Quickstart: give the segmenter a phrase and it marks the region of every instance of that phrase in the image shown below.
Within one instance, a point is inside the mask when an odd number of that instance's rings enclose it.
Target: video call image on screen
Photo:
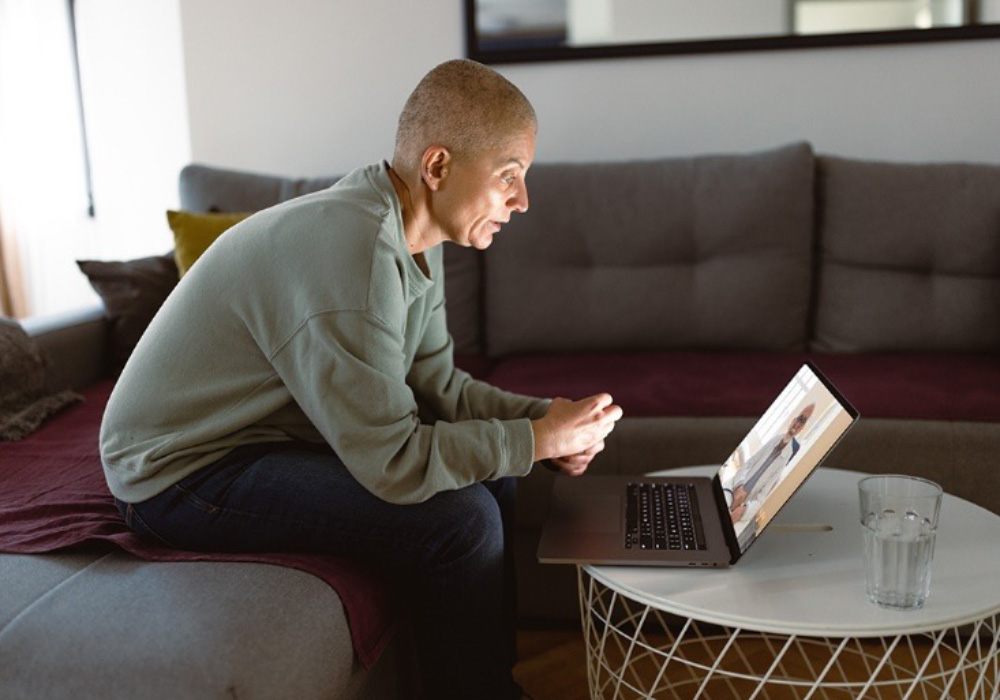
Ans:
[[[720,477],[741,552],[745,550],[851,424],[852,416],[810,368],[804,365],[797,373],[721,468]]]

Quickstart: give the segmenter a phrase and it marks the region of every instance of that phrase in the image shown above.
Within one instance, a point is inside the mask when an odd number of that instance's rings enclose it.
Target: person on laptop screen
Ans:
[[[741,467],[732,483],[733,500],[730,510],[734,523],[740,521],[748,513],[755,513],[766,498],[777,484],[782,470],[789,464],[801,447],[796,437],[807,424],[815,409],[815,404],[811,403],[804,407],[790,423],[784,432],[776,435],[758,450],[756,454]]]

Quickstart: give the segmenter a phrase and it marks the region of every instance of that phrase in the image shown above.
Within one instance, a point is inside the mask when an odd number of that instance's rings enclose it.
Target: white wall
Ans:
[[[592,62],[573,67],[558,65],[513,67],[503,72],[527,90],[541,116],[542,132],[538,158],[579,160],[749,150],[805,138],[819,151],[857,157],[907,160],[964,160],[1000,163],[1000,41],[851,49],[823,49]]]
[[[541,122],[537,161],[631,158],[751,150],[807,138],[819,151],[849,156],[905,160],[962,160],[1000,163],[1000,39],[954,43],[779,51],[499,66],[534,102]],[[426,71],[443,60],[464,55],[462,8],[458,0],[425,0],[415,4],[392,0],[207,0],[180,0],[192,157],[201,162],[292,175],[335,174],[391,155],[396,116],[410,90]]]
[[[461,4],[439,0],[416,3],[381,0],[350,1],[345,0],[180,0],[186,65],[192,154],[197,161],[299,175],[339,173],[391,155],[396,119],[409,92],[424,73],[439,62],[458,55],[461,48]]]

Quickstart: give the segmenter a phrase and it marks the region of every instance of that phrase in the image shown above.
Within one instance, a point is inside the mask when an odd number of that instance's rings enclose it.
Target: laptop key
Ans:
[[[704,533],[699,518],[699,510],[695,488],[692,484],[654,483],[628,483],[626,487],[626,529],[624,541],[625,548],[630,549],[634,548],[660,550],[686,550],[705,549]]]

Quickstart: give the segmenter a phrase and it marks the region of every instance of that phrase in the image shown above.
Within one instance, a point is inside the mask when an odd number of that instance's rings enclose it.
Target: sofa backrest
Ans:
[[[885,351],[962,351],[995,352],[1000,350],[1000,167],[989,165],[868,162],[821,155],[817,160],[818,241],[820,262],[813,350],[836,352]]]
[[[448,318],[457,353],[498,355],[525,352],[631,349],[741,349],[802,350],[806,345],[811,286],[814,158],[810,145],[800,143],[761,153],[606,163],[536,164],[529,173],[530,216],[516,215],[486,253],[445,245]],[[291,178],[191,164],[180,175],[181,208],[192,212],[254,211],[332,185],[339,177]]]
[[[445,245],[448,322],[458,353],[497,356],[517,353],[638,349],[810,350],[836,352],[957,350],[987,352],[1000,351],[1000,165],[871,162],[814,154],[808,144],[800,143],[761,153],[607,163],[535,164],[528,175],[530,213],[515,216],[486,252]],[[188,211],[253,211],[330,186],[340,177],[287,178],[193,164],[181,170],[181,206]]]
[[[327,188],[339,180],[341,176],[333,176],[314,178],[293,178],[234,170],[199,164],[190,164],[183,168],[179,177],[179,192],[181,209],[194,212],[250,212],[260,210],[299,196]]]
[[[482,257],[483,307],[488,322],[483,334],[485,352],[492,357],[514,353],[640,349],[717,349],[802,350],[806,347],[812,272],[813,188],[814,158],[809,144],[800,143],[761,153],[606,163],[536,164],[528,174],[529,214],[515,215]],[[461,301],[449,294],[449,308]]]

